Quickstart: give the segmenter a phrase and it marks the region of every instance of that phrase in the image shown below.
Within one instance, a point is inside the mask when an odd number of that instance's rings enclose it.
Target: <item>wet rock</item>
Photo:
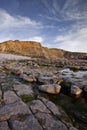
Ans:
[[[21,76],[19,77],[25,81],[30,82],[35,82],[37,80],[31,75],[29,75],[29,76],[25,74],[21,74],[23,75],[19,75]]]
[[[74,85],[72,85],[71,88],[71,94],[78,95],[79,95],[83,92],[82,91],[78,86]]]
[[[19,96],[24,95],[32,95],[33,97],[34,93],[32,89],[31,85],[19,84],[21,85],[14,85],[13,87],[15,91],[16,91]]]
[[[39,90],[44,91],[42,92],[46,92],[52,94],[58,94],[60,92],[61,88],[61,86],[57,84],[50,84],[48,85],[42,85],[38,86]]]
[[[0,130],[10,130],[8,126],[8,123],[5,121],[1,122],[0,123]]]
[[[67,128],[61,121],[57,120],[50,115],[49,114],[41,113],[36,113],[35,115],[37,119],[38,119],[40,123],[43,127],[44,129],[49,130],[69,130]]]
[[[27,116],[25,120],[21,121],[21,119],[19,120],[10,120],[10,125],[11,123],[12,130],[43,130],[39,123],[34,117],[33,115],[29,115],[31,116]]]
[[[33,100],[30,105],[30,107],[31,109],[34,114],[38,112],[46,113],[50,113],[50,112],[47,108],[44,104],[42,104],[44,103],[39,100]]]

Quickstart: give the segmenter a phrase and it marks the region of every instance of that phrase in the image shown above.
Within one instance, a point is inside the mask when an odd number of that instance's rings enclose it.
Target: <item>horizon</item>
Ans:
[[[32,41],[39,42],[44,46],[48,47],[49,48],[56,48],[61,49],[72,52],[80,52],[87,53],[87,1],[85,0],[59,0],[31,0],[33,1],[25,0],[26,1],[20,0],[13,0],[15,1],[9,0],[0,0],[0,33],[1,31],[0,39],[0,43],[5,41],[18,39],[21,41]]]

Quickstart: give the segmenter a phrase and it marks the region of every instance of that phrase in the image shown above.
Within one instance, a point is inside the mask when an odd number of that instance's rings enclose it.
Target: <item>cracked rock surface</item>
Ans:
[[[81,130],[81,128],[84,128],[84,130],[86,130],[85,127],[81,125],[81,127],[79,123],[75,124],[75,119],[71,117],[67,111],[67,106],[69,110],[71,107],[76,118],[78,118],[84,122],[86,122],[87,116],[86,118],[86,113],[83,120],[81,113],[77,115],[76,110],[74,113],[74,107],[70,104],[66,104],[66,96],[64,92],[64,86],[61,85],[65,83],[66,89],[68,90],[67,88],[71,89],[69,85],[69,87],[67,87],[68,82],[66,79],[67,76],[64,77],[64,72],[63,74],[58,70],[51,70],[53,69],[48,70],[48,66],[47,68],[38,66],[33,65],[33,61],[12,61],[8,61],[0,62],[0,130]],[[70,101],[72,99],[71,98],[69,94],[68,96],[67,103],[69,98]],[[83,105],[85,110],[86,108],[85,104]],[[63,80],[62,84],[60,81],[62,81]],[[60,98],[63,97],[62,99]]]

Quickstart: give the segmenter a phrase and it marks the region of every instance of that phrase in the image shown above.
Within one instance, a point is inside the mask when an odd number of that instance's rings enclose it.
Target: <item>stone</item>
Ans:
[[[50,130],[69,130],[67,128],[61,121],[57,120],[50,115],[51,114],[41,113],[36,113],[35,115],[38,120],[43,127],[43,129]]]
[[[12,91],[6,91],[4,94],[4,100],[5,106],[7,104],[11,104],[22,100]]]
[[[8,126],[8,123],[5,121],[1,122],[0,123],[0,130],[10,130]]]
[[[33,100],[30,105],[30,107],[32,111],[34,114],[38,112],[49,113],[51,112],[47,109],[47,107],[43,104],[44,103],[39,100]]]
[[[82,89],[81,89],[77,86],[76,85],[72,85],[71,88],[71,94],[78,95],[80,95],[82,93]]]
[[[16,68],[11,70],[13,74],[19,75],[23,74],[23,70],[22,69],[18,69]]]
[[[27,116],[24,121],[21,121],[21,119],[19,120],[10,120],[10,125],[11,123],[12,130],[43,130],[39,123],[34,117],[33,115],[29,115],[31,116]]]
[[[43,97],[38,97],[38,99],[40,99],[45,105],[52,114],[53,112],[53,115],[61,116],[61,112],[59,106],[58,108],[58,104],[57,106],[52,102],[48,100]]]
[[[42,92],[46,92],[52,94],[58,94],[60,92],[61,88],[61,86],[57,84],[50,84],[48,85],[42,85],[38,86],[39,90],[44,91]]]
[[[14,92],[7,91],[6,93],[5,91],[4,98],[4,105],[2,106],[0,106],[0,121],[4,121],[7,120],[12,116],[20,114],[31,114],[31,112],[27,105],[23,102],[21,100]]]
[[[18,85],[13,85],[14,90],[16,91],[19,96],[26,95],[31,95],[29,96],[34,95],[34,93],[32,89],[31,85],[20,84]]]
[[[3,121],[7,120],[12,116],[14,116],[20,114],[31,114],[31,112],[26,104],[21,101],[20,102],[16,102],[12,104],[10,104],[0,107],[0,121]]]
[[[54,77],[50,76],[39,76],[38,81],[43,84],[53,84],[57,83],[58,79],[57,77],[53,76]]]
[[[23,80],[31,83],[31,82],[35,82],[37,80],[31,75],[29,76],[25,74],[20,75],[20,78],[23,79]]]

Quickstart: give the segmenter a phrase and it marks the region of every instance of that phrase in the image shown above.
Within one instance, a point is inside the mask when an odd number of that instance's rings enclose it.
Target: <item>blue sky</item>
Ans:
[[[19,39],[20,40],[27,40],[38,41],[42,43],[42,45],[46,46],[50,48],[59,48],[71,51],[83,52],[87,52],[87,0],[0,0],[0,42],[12,39],[13,40]]]

